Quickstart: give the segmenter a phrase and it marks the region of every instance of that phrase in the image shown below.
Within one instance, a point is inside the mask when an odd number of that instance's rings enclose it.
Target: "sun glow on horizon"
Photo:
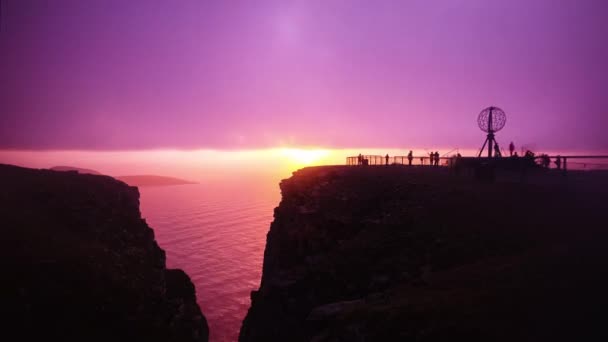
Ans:
[[[318,164],[325,159],[330,155],[330,151],[325,149],[311,149],[289,148],[280,149],[280,155],[286,157],[290,163],[294,166],[300,167],[313,165]]]
[[[305,167],[324,165],[345,165],[347,156],[366,155],[375,155],[406,156],[410,149],[380,148],[354,148],[342,149],[322,147],[306,147],[285,146],[265,149],[233,150],[215,150],[205,149],[185,151],[177,150],[77,151],[64,150],[50,151],[0,150],[0,163],[4,163],[33,168],[48,168],[60,165],[91,169],[110,176],[119,176],[151,174],[185,179],[200,182],[208,181],[213,182],[259,179],[275,180],[289,177],[293,172]],[[478,150],[468,149],[458,149],[463,156],[472,156],[477,154]],[[427,156],[430,150],[413,148],[415,156]],[[441,154],[448,153],[449,148],[438,148]],[[583,152],[572,152],[568,154],[579,154]],[[593,154],[599,152],[584,152]]]

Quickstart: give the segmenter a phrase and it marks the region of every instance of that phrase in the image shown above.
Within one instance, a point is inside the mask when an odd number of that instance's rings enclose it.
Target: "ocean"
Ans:
[[[142,215],[153,229],[160,247],[166,251],[168,268],[183,268],[191,278],[196,287],[198,302],[208,321],[210,329],[210,342],[236,341],[242,321],[250,305],[250,292],[259,287],[266,238],[273,216],[273,210],[281,200],[278,180],[273,182],[232,182],[217,184],[199,184],[140,188],[140,203]]]

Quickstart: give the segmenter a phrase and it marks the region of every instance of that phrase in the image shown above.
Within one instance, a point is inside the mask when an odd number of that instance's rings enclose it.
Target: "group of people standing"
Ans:
[[[434,166],[439,166],[440,160],[440,156],[438,151],[434,152],[429,153],[429,165]],[[412,152],[414,151],[410,150],[407,156],[408,161],[408,165],[412,165],[414,157]],[[424,162],[425,158],[424,157],[420,157],[420,164],[422,165],[426,164]]]
[[[566,170],[567,168],[567,158],[565,157],[561,157],[560,155],[556,155],[554,163],[556,169],[561,170],[563,165],[563,169]],[[540,158],[540,165],[545,168],[549,168],[551,163],[550,157],[546,154],[542,154],[539,158]]]
[[[431,152],[429,155],[430,165],[437,166],[439,166],[440,158],[439,152],[437,151],[435,152]]]
[[[368,165],[369,161],[367,158],[366,158],[361,154],[359,154],[357,158],[358,164],[359,165]]]
[[[434,166],[439,166],[440,162],[440,156],[438,151],[429,153],[429,165]],[[366,157],[361,154],[357,155],[357,165],[368,165],[369,161]],[[407,155],[408,165],[412,166],[414,157],[411,149]],[[384,164],[389,166],[390,158],[387,153],[384,157]],[[420,157],[420,164],[425,166],[425,157]]]

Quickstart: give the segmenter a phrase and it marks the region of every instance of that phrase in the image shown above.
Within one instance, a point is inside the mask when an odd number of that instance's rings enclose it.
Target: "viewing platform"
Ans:
[[[437,166],[450,167],[455,165],[456,160],[460,160],[465,165],[485,164],[489,162],[500,164],[514,164],[515,160],[523,163],[527,160],[532,160],[535,165],[542,166],[550,169],[573,170],[608,170],[608,155],[551,155],[541,154],[528,157],[526,156],[513,157],[511,156],[490,158],[486,157],[441,156],[437,165],[433,165],[433,158],[427,155],[420,156],[412,156],[411,164],[407,156],[389,156],[387,161],[386,156],[378,155],[370,155],[352,156],[346,157],[346,165],[352,166],[365,165],[377,166],[382,165],[401,165],[424,166]]]
[[[362,155],[362,159],[363,161],[367,160],[367,165],[391,165],[395,164],[402,165],[409,165],[409,161],[407,156],[389,156],[387,164],[386,160],[386,156],[376,155]],[[431,166],[431,156],[414,156],[412,160],[412,165],[424,165]],[[360,165],[358,161],[359,156],[352,156],[346,158],[346,165]],[[439,160],[440,160],[439,165],[446,166],[450,166],[450,160],[457,157],[440,157]],[[362,163],[362,165],[366,163]]]

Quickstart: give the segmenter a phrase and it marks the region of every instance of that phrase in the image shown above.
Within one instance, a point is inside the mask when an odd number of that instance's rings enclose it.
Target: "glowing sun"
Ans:
[[[329,155],[329,151],[325,150],[314,149],[310,150],[306,149],[295,149],[290,148],[286,149],[282,149],[280,154],[289,159],[291,163],[301,166],[311,165],[320,162],[321,160]]]

